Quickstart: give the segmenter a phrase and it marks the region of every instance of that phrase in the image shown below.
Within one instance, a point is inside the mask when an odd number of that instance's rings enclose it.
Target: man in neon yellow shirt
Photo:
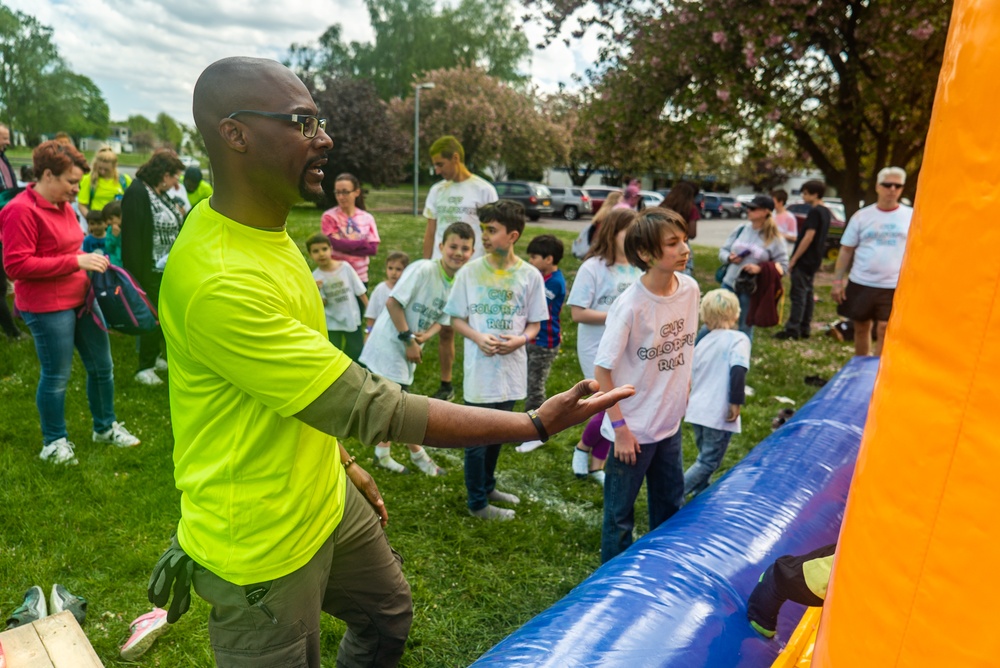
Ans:
[[[402,653],[412,617],[410,590],[382,530],[389,517],[372,477],[355,463],[335,436],[352,436],[367,444],[392,440],[450,447],[541,438],[581,421],[633,392],[629,387],[585,399],[596,388],[582,384],[548,401],[533,415],[475,409],[406,394],[396,384],[366,372],[329,343],[321,299],[303,257],[283,227],[290,209],[298,200],[322,197],[324,155],[333,146],[307,89],[295,75],[275,61],[230,57],[207,67],[194,88],[194,118],[206,144],[216,180],[215,194],[192,212],[171,251],[160,294],[160,316],[168,348],[176,484],[182,495],[179,528],[168,566],[175,567],[180,549],[195,562],[192,581],[197,592],[214,607],[208,626],[218,666],[320,665],[319,610],[343,619],[348,627],[339,649],[337,665],[396,665]],[[165,605],[174,571],[164,574],[162,557],[150,586],[151,601]],[[173,622],[185,609],[185,591],[176,591],[168,619]]]
[[[196,166],[190,166],[184,171],[183,183],[191,209],[199,202],[210,197],[213,193],[213,187],[204,179],[200,168]]]

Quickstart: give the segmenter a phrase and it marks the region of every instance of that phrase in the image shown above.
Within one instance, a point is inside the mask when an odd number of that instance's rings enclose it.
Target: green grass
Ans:
[[[5,510],[0,530],[0,613],[5,619],[29,586],[39,583],[47,592],[54,581],[89,599],[90,609],[85,629],[100,658],[108,666],[128,665],[118,659],[117,648],[128,635],[128,621],[149,609],[144,589],[151,569],[177,524],[179,496],[172,479],[170,419],[166,388],[149,388],[133,382],[137,356],[132,338],[112,336],[112,348],[117,370],[117,416],[144,440],[140,447],[123,451],[91,443],[82,366],[76,361],[67,396],[67,422],[81,464],[74,468],[58,468],[39,462],[40,434],[34,400],[39,368],[30,340],[16,345],[0,340],[0,503]],[[503,488],[522,496],[516,521],[502,524],[485,523],[467,515],[460,451],[440,451],[434,456],[449,472],[442,478],[394,475],[371,466],[371,450],[353,441],[345,444],[376,477],[390,512],[389,538],[406,559],[404,570],[413,590],[415,619],[402,666],[463,666],[563,596],[598,567],[602,494],[591,481],[576,481],[569,469],[571,453],[581,431],[579,427],[558,435],[542,448],[524,456],[505,449],[497,471]],[[735,437],[721,469],[728,469],[771,432],[770,421],[780,406],[774,395],[790,396],[800,406],[816,391],[802,382],[806,375],[832,376],[852,354],[850,346],[819,335],[807,342],[779,342],[758,329],[748,382],[756,391],[743,412],[743,433]],[[195,596],[192,610],[142,658],[142,664],[154,666],[211,666],[212,662],[207,632],[208,606]],[[372,263],[372,286],[383,278],[385,253],[399,248],[418,258],[424,221],[405,215],[378,215],[383,247]],[[565,309],[566,337],[549,382],[550,393],[568,388],[578,380],[574,328]],[[294,209],[289,221],[290,232],[300,243],[319,226],[319,212],[310,206]],[[427,394],[437,388],[436,345],[430,344],[413,390]],[[324,616],[323,665],[333,666],[343,624]],[[715,250],[697,248],[698,279],[704,289],[714,288]],[[818,323],[834,319],[828,286],[819,288]],[[562,267],[570,283],[580,263],[569,256]],[[696,451],[689,431],[685,433],[685,459],[692,462]],[[647,530],[643,499],[639,501],[637,535]],[[543,226],[528,226],[527,239],[543,231]],[[556,232],[569,248],[573,233]],[[461,382],[461,345],[455,376]]]

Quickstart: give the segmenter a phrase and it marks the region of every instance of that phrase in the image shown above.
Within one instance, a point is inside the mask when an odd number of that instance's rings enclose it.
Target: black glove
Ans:
[[[193,571],[196,564],[181,548],[175,534],[169,547],[160,557],[150,577],[147,592],[149,601],[158,607],[164,608],[170,598],[171,583],[173,586],[173,601],[168,610],[167,622],[173,624],[189,609],[191,600],[190,590]]]

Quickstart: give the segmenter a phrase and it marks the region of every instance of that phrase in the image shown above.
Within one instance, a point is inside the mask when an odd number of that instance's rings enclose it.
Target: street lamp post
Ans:
[[[420,93],[421,89],[431,89],[435,87],[435,83],[429,82],[415,85],[415,109],[414,132],[414,154],[413,177],[413,216],[419,215],[418,206],[419,166],[419,128],[420,106]]]

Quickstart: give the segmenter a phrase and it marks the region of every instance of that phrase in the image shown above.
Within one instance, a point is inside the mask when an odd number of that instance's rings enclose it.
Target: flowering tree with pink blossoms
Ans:
[[[857,208],[859,199],[874,200],[875,173],[885,165],[900,165],[910,172],[906,191],[912,198],[920,165],[952,4],[944,0],[656,0],[640,3],[624,0],[524,0],[548,18],[552,37],[583,5],[596,6],[598,18],[582,21],[584,29],[596,29],[606,36],[601,66],[592,75],[598,88],[617,103],[609,107],[603,123],[636,136],[662,136],[680,146],[721,140],[735,132],[755,143],[764,140],[776,130],[792,138],[799,151],[817,167],[842,196],[849,214]]]

